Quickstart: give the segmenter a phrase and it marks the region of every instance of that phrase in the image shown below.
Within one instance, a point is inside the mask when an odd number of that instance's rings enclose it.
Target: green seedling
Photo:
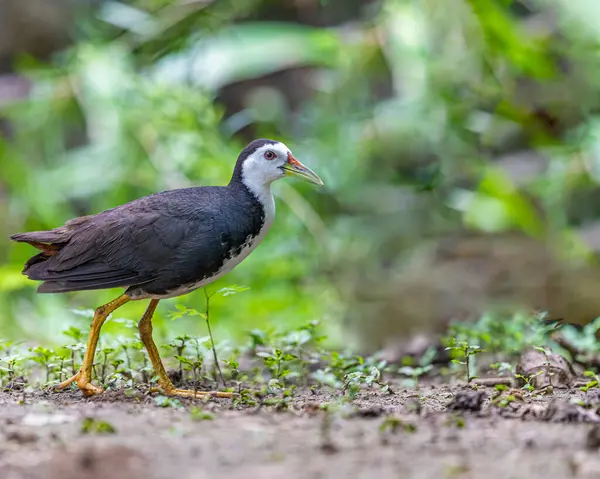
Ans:
[[[176,398],[160,395],[159,395],[154,398],[155,405],[160,407],[167,408],[171,408],[180,409],[184,407],[181,402]]]
[[[254,407],[258,404],[256,400],[255,392],[248,389],[240,389],[234,399],[233,404],[234,408]]]
[[[384,420],[379,427],[379,433],[385,433],[389,432],[394,434],[401,430],[408,433],[413,433],[417,431],[417,426],[412,423],[404,421],[402,419],[395,416],[387,416]]]
[[[585,371],[584,374],[585,377],[591,378],[585,385],[580,387],[580,390],[586,392],[590,389],[594,388],[598,388],[600,382],[598,377],[596,373],[592,371]]]
[[[190,416],[193,421],[201,421],[214,420],[216,415],[202,408],[198,407],[193,407],[189,409]]]
[[[528,376],[520,374],[515,374],[515,378],[520,379],[526,383],[520,388],[526,390],[529,392],[533,392],[535,389],[535,387],[531,382],[535,377],[539,375],[544,373],[545,372],[540,370],[540,371]]]
[[[113,425],[106,421],[101,420],[89,417],[83,419],[81,426],[81,434],[112,434],[116,433],[116,429]]]
[[[469,382],[477,376],[471,375],[471,371],[475,369],[475,356],[485,351],[477,345],[470,344],[466,341],[459,341],[454,337],[449,340],[449,346],[445,348],[447,351],[451,351],[459,357],[452,359],[452,363],[464,366],[466,381]]]
[[[16,371],[20,364],[24,362],[27,358],[27,356],[17,353],[15,353],[0,359],[0,377],[6,377],[8,384],[12,384],[17,375]]]
[[[273,376],[277,381],[281,381],[291,373],[291,369],[286,367],[286,363],[298,358],[294,355],[289,353],[285,353],[280,349],[273,349],[273,352],[257,352],[256,355],[262,358],[265,365],[271,372]]]
[[[362,384],[371,387],[377,384],[382,392],[388,392],[392,393],[390,386],[386,383],[380,382],[381,374],[380,369],[374,366],[373,365],[367,373],[360,371],[353,372],[346,375],[344,379],[343,392],[348,395],[350,399],[354,399],[360,390]]]
[[[179,362],[179,376],[182,380],[184,376],[183,374],[184,364],[182,358],[185,358],[184,353],[186,349],[188,341],[192,338],[187,335],[183,335],[175,338],[168,346],[173,349],[175,353],[175,357]]]
[[[45,382],[49,383],[51,378],[51,374],[56,367],[55,363],[53,363],[53,359],[57,356],[53,350],[45,348],[41,346],[36,346],[38,347],[28,349],[29,351],[34,353],[34,355],[29,357],[31,360],[40,365],[44,368],[45,372]],[[60,367],[62,370],[62,362]]]
[[[405,365],[398,369],[398,373],[409,377],[413,380],[410,386],[418,388],[419,384],[419,378],[425,375],[433,369],[432,361],[435,358],[436,352],[435,348],[429,347],[419,359],[417,365],[412,364],[414,360],[410,357],[404,359]]]
[[[184,356],[175,356],[181,365],[183,365],[186,371],[191,371],[193,376],[194,391],[198,391],[199,381],[199,374],[201,370],[203,364],[203,360],[193,360],[188,358]],[[181,376],[183,379],[183,369],[181,369]]]
[[[97,352],[98,359],[101,360],[96,364],[99,365],[97,372],[99,369],[99,379],[102,384],[106,384],[107,377],[110,374],[109,367],[112,355],[116,352],[115,348],[109,347],[100,348]]]

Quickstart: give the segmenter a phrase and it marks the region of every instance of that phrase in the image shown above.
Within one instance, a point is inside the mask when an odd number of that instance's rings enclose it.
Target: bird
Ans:
[[[152,337],[152,317],[160,300],[184,295],[213,282],[229,272],[246,258],[265,237],[275,217],[275,203],[271,188],[272,182],[286,176],[294,176],[322,187],[324,183],[317,174],[297,160],[285,143],[269,139],[256,139],[248,144],[239,154],[229,183],[224,186],[200,186],[167,190],[148,195],[96,214],[74,218],[51,230],[20,233],[10,236],[11,240],[32,245],[40,251],[26,262],[22,271],[29,279],[42,282],[36,291],[40,293],[58,293],[115,288],[125,288],[124,292],[113,300],[95,309],[88,340],[81,367],[75,375],[57,385],[57,389],[64,389],[75,383],[86,397],[103,392],[102,388],[92,384],[92,367],[102,325],[111,313],[130,301],[151,300],[138,324],[138,331],[158,379],[158,386],[165,395],[184,397],[233,397],[231,392],[209,391],[194,391],[176,388],[168,376]]]

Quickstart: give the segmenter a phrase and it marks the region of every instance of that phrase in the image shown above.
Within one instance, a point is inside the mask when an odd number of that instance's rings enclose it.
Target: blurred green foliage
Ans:
[[[266,241],[240,267],[209,289],[235,284],[251,288],[233,298],[216,298],[212,305],[216,336],[234,338],[255,327],[291,327],[319,318],[333,343],[341,341],[340,323],[363,279],[376,278],[421,239],[464,227],[491,232],[517,230],[538,237],[551,233],[567,239],[576,256],[588,258],[589,248],[572,231],[599,218],[600,208],[578,206],[592,201],[597,190],[600,60],[596,59],[600,40],[591,2],[588,10],[567,1],[458,0],[449,5],[447,0],[311,1],[306,2],[133,0],[127,2],[101,1],[77,9],[67,27],[73,42],[43,60],[16,50],[5,75],[17,73],[27,85],[28,94],[0,98],[0,113],[6,132],[0,140],[0,235],[59,226],[73,216],[97,212],[155,191],[191,185],[227,183],[238,152],[251,137],[275,137],[287,143],[298,158],[318,172],[327,185],[323,192],[292,182],[276,183],[278,217]],[[23,263],[33,252],[29,247],[0,242],[0,330],[5,337],[26,337],[36,342],[57,341],[58,332],[76,321],[73,309],[93,308],[114,298],[116,291],[37,296],[34,285],[19,274]],[[203,334],[204,323],[193,317],[168,320],[175,303],[202,311],[205,296],[200,292],[160,304],[154,329],[171,339],[181,333]],[[141,316],[145,304],[132,303],[118,312],[129,319]]]

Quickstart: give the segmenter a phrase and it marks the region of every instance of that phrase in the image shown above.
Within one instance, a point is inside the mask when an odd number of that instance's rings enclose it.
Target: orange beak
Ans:
[[[282,167],[288,176],[296,176],[304,180],[322,187],[324,184],[320,177],[309,168],[304,165],[300,162],[289,152],[287,161]]]

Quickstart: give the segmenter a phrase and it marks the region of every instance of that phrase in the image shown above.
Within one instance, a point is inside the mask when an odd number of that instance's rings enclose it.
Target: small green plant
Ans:
[[[452,363],[464,366],[465,370],[465,377],[467,382],[469,382],[477,376],[471,374],[471,372],[475,370],[475,356],[485,351],[477,345],[470,344],[466,341],[459,341],[453,336],[445,350],[453,352],[458,357],[451,359]]]
[[[184,407],[181,402],[176,398],[160,395],[159,395],[154,398],[155,405],[160,407],[167,408],[174,408],[179,409]]]
[[[347,355],[337,351],[320,351],[320,357],[324,367],[318,369],[310,375],[311,379],[315,380],[318,384],[330,387],[333,390],[337,390],[346,386],[354,387],[352,383],[359,383],[362,379],[364,383],[369,377],[369,385],[373,383],[374,376],[371,371],[375,367],[380,378],[382,371],[387,371],[388,368],[385,361],[379,361],[372,358],[366,358],[356,355]],[[387,390],[389,390],[389,385],[385,385]]]
[[[254,407],[257,406],[256,393],[248,389],[239,389],[238,394],[234,397],[233,404],[234,408]]]
[[[496,407],[505,408],[511,404],[519,399],[516,394],[506,394],[510,390],[506,385],[502,384],[495,385],[495,392],[491,399],[491,404]]]
[[[203,359],[197,360],[191,359],[185,356],[174,356],[179,362],[184,369],[181,369],[180,377],[183,378],[183,370],[191,371],[193,376],[192,377],[194,386],[194,390],[198,391],[199,381],[199,374],[201,370],[203,362]]]
[[[417,426],[412,423],[404,421],[400,418],[395,416],[387,416],[384,420],[379,427],[379,432],[382,433],[390,432],[391,433],[395,433],[400,430],[409,433],[413,433],[417,431]]]
[[[46,384],[50,382],[52,373],[56,367],[56,365],[52,360],[57,356],[53,350],[45,348],[41,346],[28,349],[35,354],[29,358],[44,368],[45,374],[45,380]]]
[[[275,397],[268,397],[263,399],[262,404],[266,406],[275,406],[275,411],[284,411],[288,410],[292,403],[294,398],[295,392],[295,387],[293,386],[286,388],[279,389],[271,384],[270,383],[267,391],[272,393],[276,393],[279,395]]]
[[[94,365],[98,379],[104,386],[107,382],[107,378],[110,373],[109,371],[109,367],[111,360],[112,355],[116,352],[115,348],[109,347],[103,347],[98,350],[97,354],[99,361]]]
[[[211,412],[207,411],[204,409],[196,406],[189,409],[189,413],[190,411],[190,416],[193,421],[202,421],[213,420],[216,416]]]
[[[371,388],[374,384],[379,386],[382,392],[392,392],[389,384],[380,381],[381,377],[381,370],[373,365],[367,372],[357,371],[347,374],[344,379],[343,390],[344,394],[347,394],[352,400],[356,397],[360,389],[363,384]]]
[[[414,361],[412,357],[405,358],[404,363],[409,362],[397,370],[399,374],[410,377],[412,381],[408,386],[418,388],[419,384],[419,378],[425,375],[434,368],[432,362],[435,357],[436,353],[436,349],[430,346],[418,360],[417,365],[412,364]]]
[[[183,372],[184,365],[191,363],[184,355],[187,345],[188,341],[190,341],[191,337],[187,335],[182,335],[175,338],[167,345],[174,350],[175,356],[179,363],[179,376],[182,380],[184,376]]]
[[[112,434],[116,433],[116,428],[110,423],[106,421],[101,420],[90,417],[87,417],[83,419],[81,426],[81,434]]]
[[[535,387],[531,382],[535,377],[541,374],[545,371],[540,370],[540,371],[528,376],[520,374],[515,374],[515,378],[522,380],[525,384],[521,388],[529,392],[533,392],[535,389]]]
[[[584,376],[590,378],[591,378],[585,385],[580,387],[580,390],[586,392],[590,389],[599,387],[600,381],[596,373],[588,370],[584,372]]]
[[[7,378],[7,385],[12,385],[17,377],[16,372],[17,368],[28,358],[25,355],[15,352],[4,357],[0,359],[0,378]]]
[[[273,349],[271,353],[265,351],[256,353],[257,356],[263,358],[264,365],[271,371],[273,378],[282,384],[285,377],[291,373],[291,369],[287,367],[287,363],[297,358],[295,355],[283,352],[281,349]]]
[[[491,402],[494,406],[502,408],[505,408],[512,403],[516,401],[517,401],[517,397],[515,395],[509,394],[507,395],[498,395],[497,397],[493,398]]]

